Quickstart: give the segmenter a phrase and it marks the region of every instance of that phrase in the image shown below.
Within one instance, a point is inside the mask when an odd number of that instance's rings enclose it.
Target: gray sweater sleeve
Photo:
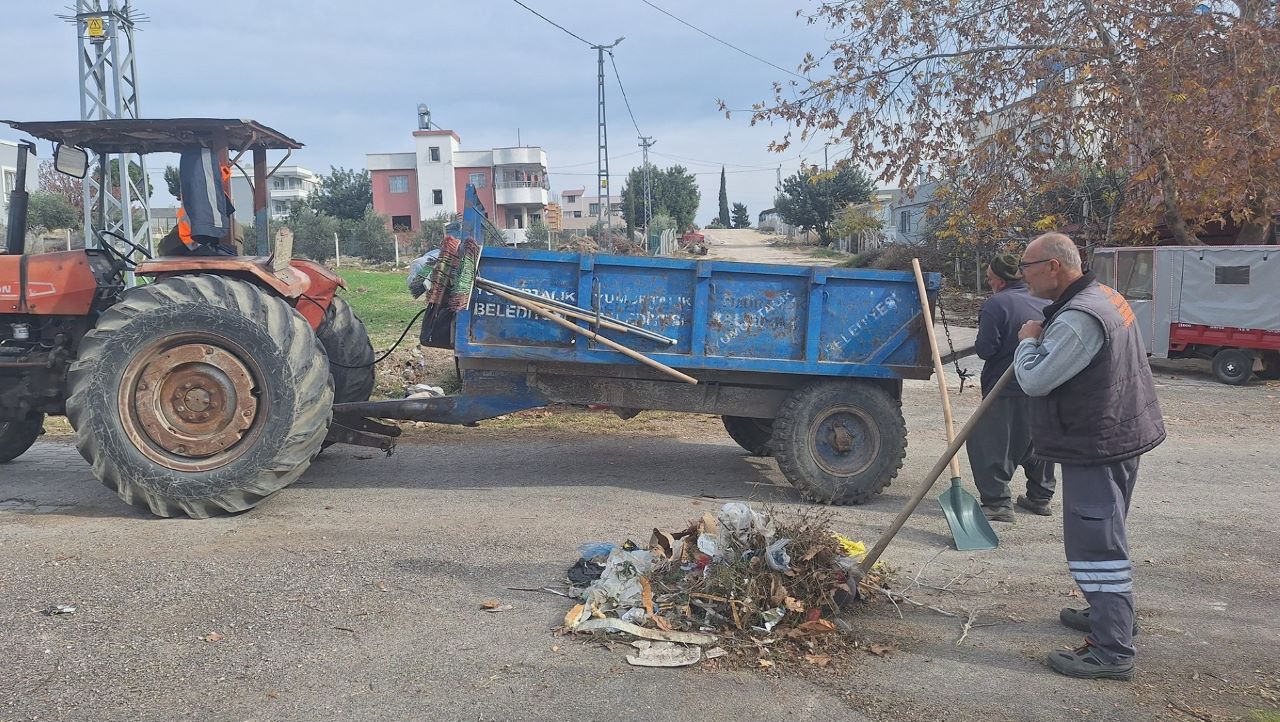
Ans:
[[[1067,310],[1058,315],[1045,329],[1040,339],[1027,339],[1020,342],[1015,353],[1014,367],[1018,383],[1029,396],[1038,397],[1046,395],[1082,371],[1094,358],[1103,346],[1105,335],[1101,323],[1089,314],[1078,310]]]

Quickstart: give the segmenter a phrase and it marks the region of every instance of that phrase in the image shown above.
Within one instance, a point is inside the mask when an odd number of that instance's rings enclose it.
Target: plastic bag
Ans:
[[[784,538],[775,541],[766,548],[765,558],[768,566],[776,571],[782,572],[786,572],[790,570],[790,557],[786,551],[786,547],[792,540]]]
[[[775,531],[773,523],[767,514],[753,511],[748,504],[741,502],[733,502],[724,505],[716,514],[717,519],[728,533],[732,534],[739,542],[747,543],[751,534],[759,534],[767,541],[773,538]]]

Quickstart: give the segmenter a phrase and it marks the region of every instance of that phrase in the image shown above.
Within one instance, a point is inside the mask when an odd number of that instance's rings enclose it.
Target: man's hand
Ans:
[[[1038,339],[1043,331],[1043,323],[1040,321],[1036,321],[1032,320],[1025,323],[1021,328],[1018,335],[1019,341],[1030,339]]]

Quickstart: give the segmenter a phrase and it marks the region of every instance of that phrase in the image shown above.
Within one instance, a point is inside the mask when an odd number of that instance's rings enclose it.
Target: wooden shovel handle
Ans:
[[[951,406],[949,399],[949,392],[945,377],[932,320],[932,315],[922,271],[918,259],[913,257],[912,264],[919,293],[923,316],[923,320],[931,351],[935,374],[942,399],[946,433],[947,442],[954,440],[953,418]],[[950,461],[950,468],[953,478],[960,476],[959,463],[957,457],[953,455]]]
[[[936,482],[938,478],[970,434],[977,423],[1014,376],[1015,368],[1011,365],[1004,373],[950,444],[921,484],[915,493],[864,559],[861,565],[861,571],[865,574],[874,564]]]
[[[524,308],[567,329],[596,341],[631,358],[677,379],[690,384],[697,384],[698,380],[603,336],[565,320],[552,308],[527,300],[490,286],[486,291]]]

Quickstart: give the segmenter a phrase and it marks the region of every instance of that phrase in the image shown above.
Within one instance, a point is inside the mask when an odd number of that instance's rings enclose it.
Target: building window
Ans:
[[[443,191],[440,189],[434,189],[432,192],[432,201],[433,205],[444,205],[443,196]]]
[[[910,233],[911,220],[910,211],[900,211],[898,229],[900,233]]]
[[[530,223],[542,222],[542,216],[536,213],[530,215]]]
[[[440,147],[429,147],[429,160],[432,162],[440,162]]]
[[[573,213],[572,217],[575,218],[582,218],[583,216],[582,211],[580,210],[574,210]]]
[[[566,195],[565,198],[565,204],[573,204],[577,202],[579,197],[575,195]]]
[[[407,231],[412,231],[412,225],[411,216],[405,215],[399,216],[392,216],[392,230],[396,232]]]
[[[0,191],[6,196],[3,200],[7,201],[7,195],[16,189],[16,170],[4,170],[4,179],[3,188],[0,188]],[[6,220],[7,223],[7,219],[0,219],[1,220]]]
[[[469,183],[476,188],[484,188],[486,185],[486,174],[483,172],[474,172],[469,174]]]
[[[389,177],[389,191],[392,193],[407,193],[409,190],[408,175],[393,175]]]
[[[272,188],[276,190],[281,190],[285,189],[284,179],[278,178],[273,179]]]
[[[593,203],[589,205],[589,214],[592,216],[598,216],[600,209],[600,203]]]

